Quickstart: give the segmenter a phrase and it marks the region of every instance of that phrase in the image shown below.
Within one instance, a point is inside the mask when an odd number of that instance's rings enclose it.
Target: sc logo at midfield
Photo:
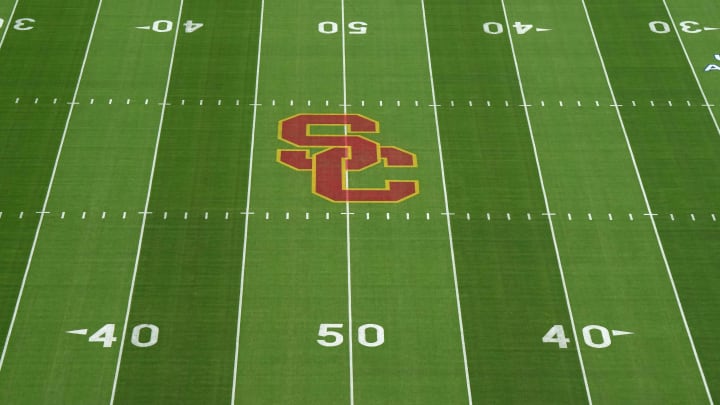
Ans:
[[[312,193],[332,202],[398,203],[419,194],[419,182],[415,180],[385,180],[385,188],[350,188],[347,183],[348,173],[365,170],[382,162],[385,168],[417,167],[417,159],[415,154],[393,146],[382,146],[377,142],[358,134],[375,134],[379,132],[379,122],[358,114],[300,114],[279,121],[279,138],[299,149],[280,149],[277,153],[277,162],[299,171],[307,171],[312,173]],[[313,128],[320,126],[346,127],[342,134],[312,134]],[[323,149],[313,154],[310,148]]]

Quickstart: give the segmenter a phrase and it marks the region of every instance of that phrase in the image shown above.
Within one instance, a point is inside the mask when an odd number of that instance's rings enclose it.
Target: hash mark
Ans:
[[[569,213],[567,215],[569,221],[572,221],[572,215],[573,214]]]
[[[582,107],[581,101],[579,99],[577,102],[577,106],[580,107]]]
[[[690,216],[692,220],[693,221],[695,221],[696,220],[695,215],[691,213]]]
[[[629,213],[629,217],[630,221],[634,221],[634,218],[632,213]]]
[[[597,108],[598,107],[600,106],[600,102],[597,100],[595,100],[595,104]]]
[[[632,106],[635,107],[636,107],[636,101],[634,100],[632,100]]]
[[[184,212],[184,220],[187,220],[188,218],[188,212]]]
[[[564,106],[564,104],[562,100],[559,101],[559,106],[562,107]]]
[[[671,213],[670,216],[671,221],[675,221],[675,217],[674,214]]]
[[[122,217],[123,220],[125,220],[127,216],[127,212],[123,212]],[[63,214],[64,216],[64,211]]]
[[[65,218],[65,214],[67,214],[63,211],[62,213],[61,211],[61,219],[64,219]]]
[[[527,217],[528,221],[531,221],[532,219],[532,217],[530,213],[527,213]]]
[[[86,214],[87,214],[84,210],[82,214],[82,219],[85,220],[86,218]]]
[[[593,221],[593,218],[591,213],[588,213],[588,219],[589,221]]]

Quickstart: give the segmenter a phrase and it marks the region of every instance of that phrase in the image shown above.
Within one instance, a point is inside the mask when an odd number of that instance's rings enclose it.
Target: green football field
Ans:
[[[713,404],[720,396],[720,5],[716,0],[111,0],[0,0],[0,404],[351,404]]]

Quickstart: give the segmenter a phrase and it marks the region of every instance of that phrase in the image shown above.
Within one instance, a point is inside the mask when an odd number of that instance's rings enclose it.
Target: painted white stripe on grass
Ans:
[[[260,71],[263,34],[264,14],[264,7],[265,1],[261,0],[258,45],[255,87],[254,94],[252,123],[249,158],[248,180],[246,200],[246,206],[243,214],[245,215],[242,255],[241,264],[240,287],[238,303],[238,312],[236,330],[235,350],[234,359],[232,384],[231,405],[235,404],[236,398],[237,376],[242,315],[245,276],[247,252],[247,246],[251,198],[253,167],[254,150],[257,118]]]
[[[528,108],[525,106],[524,111],[532,144],[534,156],[538,173],[550,230],[564,294],[567,309],[570,320],[575,345],[581,370],[588,403],[592,405],[592,399],[589,386],[576,326],[573,314],[571,302],[567,286],[562,262],[555,231],[548,198],[545,186],[533,129]],[[507,30],[518,82],[523,102],[526,105],[526,98],[513,39],[510,27],[505,1],[501,0]]]
[[[444,204],[444,209],[446,213],[450,212],[449,207],[441,138],[438,115],[438,107],[436,95],[430,48],[425,5],[424,0],[421,0],[424,32],[431,91],[436,134],[441,176],[443,188]],[[463,322],[459,292],[454,246],[451,222],[451,216],[446,214],[446,220],[453,277],[455,292],[456,304],[464,369],[468,400],[469,405],[473,403],[472,396],[472,391],[470,382]]]
[[[351,234],[350,219],[351,215],[346,215],[346,252],[347,274],[347,292],[348,314],[348,332],[351,337],[353,332],[352,301],[352,276],[351,253]],[[345,5],[344,0],[341,0],[341,27],[342,63],[343,112],[346,116],[348,111],[347,92],[346,49],[345,16]],[[354,405],[354,375],[353,352],[353,339],[349,338],[348,343],[349,373],[349,389],[350,405]],[[345,208],[347,213],[350,213],[349,194],[350,185],[349,182],[349,175],[346,170],[345,175],[346,189],[347,187]],[[350,146],[347,143],[347,121],[344,126],[345,144],[346,148]]]
[[[9,16],[5,22],[5,27],[3,31],[2,37],[0,39],[0,50],[4,44],[6,37],[10,27],[11,26],[14,19],[14,17],[19,1],[20,0],[16,0]]]
[[[675,21],[666,1],[667,0],[663,0],[663,3],[678,40],[680,44],[693,76],[701,93],[704,102],[703,106],[707,108],[718,134],[720,135],[720,127],[712,109],[712,106],[709,102],[703,87],[696,72],[686,48]]]
[[[655,215],[649,215],[650,220],[665,267],[684,326],[698,369],[705,390],[710,404],[714,404],[706,379],[692,336],[674,280],[658,230],[655,219]],[[619,107],[615,107],[616,114],[625,139],[630,156],[643,197],[646,208],[648,213],[653,213],[646,192],[630,141],[628,135],[621,112]],[[585,0],[581,0],[584,8],[587,20],[610,94],[612,98],[613,104],[617,104],[615,93],[608,74],[603,56],[599,46]]]
[[[45,214],[40,214],[39,221],[35,233],[29,256],[12,316],[0,359],[0,373],[2,370],[9,343],[13,330],[31,266]],[[68,131],[70,122],[74,111],[75,104],[71,104],[69,110],[56,156],[41,212],[48,212],[47,208],[54,181]],[[80,70],[73,95],[73,100],[76,101],[92,42],[102,6],[102,0],[100,0],[98,6],[93,23]]]
[[[114,403],[126,338],[134,291],[140,260],[145,229],[148,215],[150,214],[149,207],[157,160],[158,153],[164,121],[174,62],[184,3],[183,0],[179,0],[179,8],[170,60],[167,75],[163,100],[151,167],[141,225],[131,282],[123,327],[118,354],[110,401],[110,405]]]

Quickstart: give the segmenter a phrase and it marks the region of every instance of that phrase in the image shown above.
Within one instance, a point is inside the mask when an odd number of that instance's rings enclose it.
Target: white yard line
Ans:
[[[554,227],[552,211],[550,209],[549,201],[544,182],[544,180],[538,152],[535,140],[534,132],[530,117],[528,104],[527,102],[512,35],[505,1],[501,0],[506,27],[513,57],[514,65],[523,103],[523,107],[530,136],[544,202],[555,253],[557,263],[560,275],[567,309],[571,325],[572,331],[583,379],[584,386],[587,398],[589,404],[593,404],[587,376],[577,332],[576,324],[574,319],[571,302],[568,290],[563,266]]]
[[[19,1],[20,0],[16,0],[12,9],[10,15],[6,21],[5,20],[5,25],[2,36],[0,39],[0,50],[4,44],[7,34],[12,23],[14,19],[14,17]]]
[[[438,111],[430,48],[425,5],[424,0],[421,0],[421,4],[426,48],[433,108],[438,151],[441,177],[443,186],[444,206],[446,220],[451,262],[453,273],[457,313],[458,319],[466,385],[467,389],[468,403],[473,404],[472,391],[470,381],[463,322],[460,299],[453,237],[445,173],[441,138],[438,115]]]
[[[352,276],[351,253],[351,234],[349,193],[346,192],[345,214],[346,220],[346,254],[347,276],[348,327],[348,335],[353,336],[352,297]],[[345,19],[345,5],[344,0],[341,0],[341,23],[342,63],[343,112],[346,116],[348,111],[347,98],[346,44]],[[353,339],[349,337],[348,342],[349,374],[349,391],[350,405],[354,405],[354,374],[353,351]],[[349,189],[349,176],[347,170],[345,173],[345,180],[346,188]],[[345,138],[348,134],[347,127],[347,123],[343,126]],[[347,137],[345,143],[347,148]]]
[[[156,166],[158,153],[166,110],[177,44],[181,23],[184,1],[180,0],[178,15],[176,22],[174,37],[164,94],[154,151],[149,180],[147,190],[142,220],[134,265],[123,327],[118,354],[110,401],[111,405],[114,403],[127,333],[128,324],[131,311],[134,292],[141,254],[144,235],[147,219]]]
[[[46,214],[49,200],[66,137],[68,132],[69,126],[76,103],[79,90],[97,24],[102,6],[102,0],[100,0],[98,6],[81,67],[76,84],[73,96],[73,101],[70,105],[68,114],[56,156],[51,175],[37,227],[34,236],[27,263],[11,320],[9,326],[2,352],[0,356],[0,371],[2,371],[7,350],[19,309],[34,255],[45,215]]]
[[[666,0],[662,0],[667,13],[677,37],[694,78],[697,84],[703,98],[705,105],[708,110],[717,132],[720,136],[720,127],[712,109],[712,106],[709,101],[693,65],[683,41],[673,16],[667,4]]]
[[[231,405],[234,405],[236,400],[237,376],[242,315],[247,252],[248,233],[250,213],[252,183],[254,151],[257,119],[259,86],[261,61],[262,42],[263,38],[264,10],[265,1],[261,0],[259,31],[256,73],[253,108],[252,126],[251,133],[249,163],[247,193],[246,197],[243,244],[241,264],[240,287],[238,303],[238,310],[235,345],[232,386]]]
[[[606,67],[595,33],[588,10],[586,6],[585,0],[581,0],[584,8],[587,20],[610,94],[614,105],[618,121],[622,130],[638,182],[657,242],[673,292],[694,357],[710,404],[714,404],[694,342],[675,283],[674,279],[657,227],[655,219],[641,176],[622,116],[620,109],[617,105],[616,97]]]

